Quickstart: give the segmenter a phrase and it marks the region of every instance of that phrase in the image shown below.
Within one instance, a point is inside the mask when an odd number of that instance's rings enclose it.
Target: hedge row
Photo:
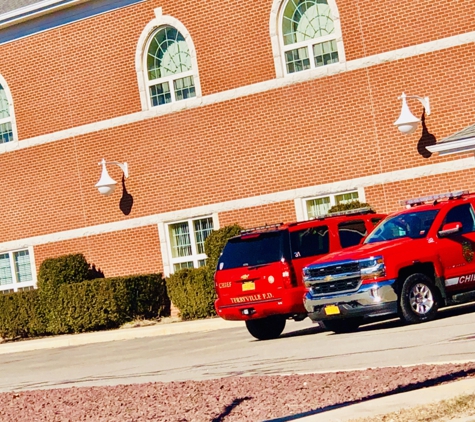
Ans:
[[[0,296],[0,336],[4,338],[32,337],[43,335],[75,333],[115,328],[136,318],[150,319],[170,315],[170,301],[168,297],[165,281],[161,274],[152,274],[124,277],[87,279],[103,275],[93,267],[88,265],[83,255],[79,254],[45,260],[40,269],[38,276],[38,290],[13,293]]]
[[[166,280],[169,297],[175,306],[179,309],[181,317],[186,320],[211,317],[216,315],[214,304],[216,297],[214,282],[214,274],[220,256],[228,239],[239,234],[242,229],[239,225],[234,224],[212,232],[207,238],[205,242],[205,252],[207,256],[207,260],[206,265],[200,268],[190,269],[183,269],[169,276]]]

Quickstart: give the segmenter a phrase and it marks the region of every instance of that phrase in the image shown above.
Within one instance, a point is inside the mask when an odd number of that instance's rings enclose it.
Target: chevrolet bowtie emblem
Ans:
[[[245,274],[241,276],[241,279],[246,280],[249,278],[249,274]]]
[[[324,280],[324,281],[328,281],[332,280],[332,276],[330,275],[329,275],[325,277]]]

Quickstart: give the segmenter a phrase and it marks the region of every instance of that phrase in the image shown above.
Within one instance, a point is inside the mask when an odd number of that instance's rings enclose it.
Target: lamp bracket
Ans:
[[[128,163],[126,162],[123,163],[115,161],[106,161],[105,159],[101,159],[103,160],[97,164],[101,165],[112,164],[116,165],[120,167],[126,179],[129,175],[128,172]]]
[[[400,97],[397,98],[400,100],[405,98],[408,99],[416,99],[419,101],[420,101],[424,108],[427,115],[430,115],[430,106],[429,97],[411,96],[409,96],[403,93]]]

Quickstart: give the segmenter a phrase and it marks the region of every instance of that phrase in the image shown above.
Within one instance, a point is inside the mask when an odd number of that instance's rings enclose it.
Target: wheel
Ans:
[[[348,318],[350,319],[345,319],[325,320],[320,322],[327,330],[332,331],[338,334],[343,333],[348,333],[353,332],[357,330],[361,324],[361,319],[357,318]]]
[[[285,327],[286,321],[286,317],[279,315],[264,318],[251,320],[246,320],[246,326],[250,334],[254,337],[259,340],[265,340],[274,339],[280,336]]]
[[[411,275],[405,280],[401,290],[400,298],[401,318],[407,323],[417,323],[429,321],[434,319],[438,309],[438,299],[437,289],[429,277],[421,273],[417,273]]]

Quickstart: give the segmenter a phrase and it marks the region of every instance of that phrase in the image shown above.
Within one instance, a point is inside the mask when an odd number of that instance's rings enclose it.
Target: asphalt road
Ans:
[[[358,332],[338,335],[322,331],[308,320],[297,322],[289,321],[283,335],[278,339],[270,341],[256,341],[248,333],[245,327],[224,329],[215,331],[171,335],[93,344],[55,349],[7,354],[0,356],[0,392],[79,386],[108,385],[164,381],[200,380],[218,377],[319,372],[360,369],[371,367],[408,365],[475,360],[475,304],[439,311],[438,319],[429,323],[405,326],[398,320],[390,320],[361,327]]]

